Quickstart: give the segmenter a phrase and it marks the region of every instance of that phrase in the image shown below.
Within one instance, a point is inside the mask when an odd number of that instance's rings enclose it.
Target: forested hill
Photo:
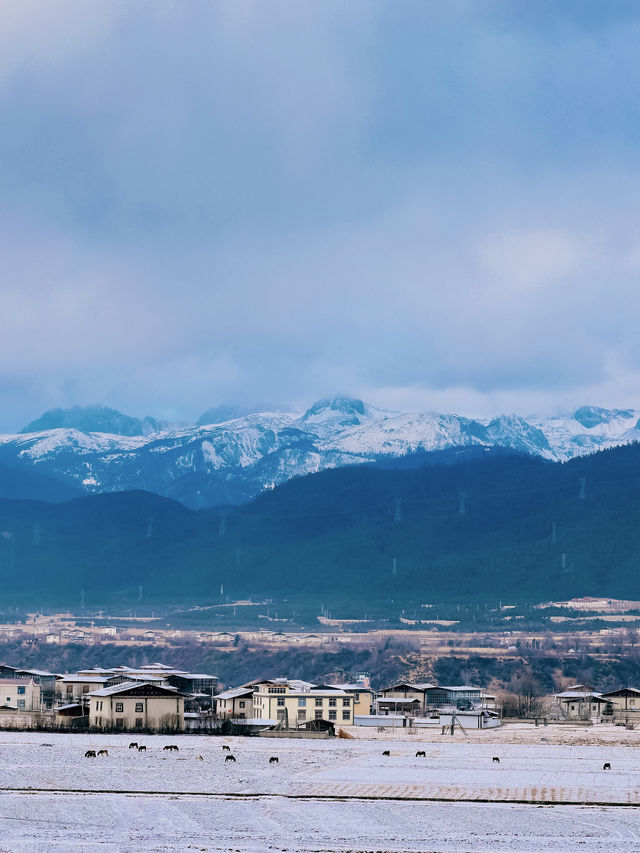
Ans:
[[[83,590],[88,604],[136,602],[142,585],[145,601],[220,602],[220,584],[226,596],[309,597],[361,612],[369,602],[393,601],[491,600],[536,601],[582,594],[640,598],[640,446],[634,443],[561,464],[525,457],[506,456],[410,470],[381,470],[365,467],[345,468],[294,479],[243,507],[197,513],[173,501],[143,492],[124,492],[79,499],[56,505],[23,501],[0,501],[0,605],[31,600],[34,605],[77,604]]]

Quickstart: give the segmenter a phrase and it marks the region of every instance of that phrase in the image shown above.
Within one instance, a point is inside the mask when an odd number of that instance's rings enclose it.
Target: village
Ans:
[[[24,648],[106,645],[123,648],[167,648],[191,644],[230,651],[241,642],[271,648],[298,648],[321,649],[341,647],[367,647],[391,639],[401,641],[434,654],[447,653],[453,648],[469,653],[517,657],[522,649],[544,650],[549,653],[585,653],[604,657],[612,651],[640,646],[639,622],[640,602],[583,597],[568,601],[546,602],[532,607],[533,624],[523,625],[524,615],[513,613],[515,605],[500,604],[499,619],[491,628],[468,630],[455,619],[445,619],[434,613],[432,618],[411,619],[401,615],[397,627],[372,627],[366,620],[333,618],[319,615],[315,630],[304,630],[289,624],[290,620],[259,613],[256,627],[247,627],[238,616],[241,626],[225,630],[178,627],[160,616],[108,615],[101,612],[82,616],[70,613],[27,613],[12,621],[0,621],[0,646],[4,643],[19,644]],[[222,608],[240,613],[255,606],[254,602],[236,601]],[[535,614],[548,612],[552,614],[535,623]]]
[[[44,729],[73,731],[169,733],[174,732],[245,735],[346,736],[352,727],[386,730],[431,728],[446,731],[496,728],[509,723],[498,698],[478,685],[442,685],[426,682],[399,682],[374,691],[369,674],[360,672],[353,681],[322,684],[284,677],[255,680],[219,691],[219,679],[215,675],[178,670],[160,662],[133,667],[122,665],[109,668],[94,667],[71,673],[57,673],[0,663],[0,729]],[[621,725],[633,730],[640,721],[640,688],[624,686],[601,693],[588,684],[574,684],[545,698],[536,714],[527,715],[535,725],[596,724]]]

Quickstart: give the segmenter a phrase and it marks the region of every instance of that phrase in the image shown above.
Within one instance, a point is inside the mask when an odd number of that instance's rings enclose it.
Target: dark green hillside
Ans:
[[[525,457],[504,456],[409,470],[339,469],[293,480],[244,507],[196,513],[175,502],[143,492],[113,493],[55,505],[23,501],[0,501],[0,605],[23,602],[77,605],[83,589],[87,605],[136,603],[142,585],[144,602],[218,602],[222,582],[225,596],[311,597],[331,607],[358,613],[392,599],[398,603],[467,600],[533,601],[590,594],[640,598],[640,446],[632,444],[559,465]]]

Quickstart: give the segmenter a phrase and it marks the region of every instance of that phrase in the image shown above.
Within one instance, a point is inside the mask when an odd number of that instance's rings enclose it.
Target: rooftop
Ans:
[[[104,697],[127,692],[137,688],[143,687],[146,685],[166,692],[170,694],[181,695],[175,687],[159,685],[155,683],[135,681],[125,682],[120,684],[114,685],[91,692],[87,695],[94,696]]]

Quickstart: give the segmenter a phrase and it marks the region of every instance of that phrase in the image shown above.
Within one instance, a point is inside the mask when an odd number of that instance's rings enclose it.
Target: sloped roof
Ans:
[[[110,679],[108,676],[91,675],[84,676],[69,674],[71,675],[64,675],[58,676],[58,679],[64,683],[98,683],[103,684]]]
[[[601,695],[605,697],[616,696],[636,696],[640,697],[640,689],[632,687],[623,687],[618,689],[601,694]]]
[[[157,690],[165,691],[169,695],[182,695],[176,687],[161,685],[150,682],[126,682],[97,690],[87,694],[90,696],[104,697],[128,692],[145,687],[151,687]]]
[[[556,694],[556,698],[563,699],[573,699],[585,701],[586,700],[604,701],[602,694],[591,691],[578,691],[568,690],[561,693]]]
[[[215,695],[213,698],[225,700],[231,699],[253,694],[253,689],[250,687],[239,687],[233,688],[221,692]]]
[[[400,682],[383,689],[381,692],[393,691],[397,689],[409,689],[418,692],[423,692],[428,689],[438,686],[431,683],[422,683]]]

